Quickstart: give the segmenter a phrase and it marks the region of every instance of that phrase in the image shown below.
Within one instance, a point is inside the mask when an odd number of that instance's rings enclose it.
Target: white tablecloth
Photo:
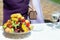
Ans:
[[[22,35],[17,35],[7,34],[2,31],[2,27],[0,27],[0,40],[60,40],[60,29],[58,30],[56,30],[51,27],[47,26],[47,24],[45,23],[41,23],[43,24],[31,24],[35,27],[34,28],[30,33]]]

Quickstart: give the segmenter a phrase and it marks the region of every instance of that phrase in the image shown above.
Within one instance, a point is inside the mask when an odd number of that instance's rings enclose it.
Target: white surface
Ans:
[[[4,32],[5,36],[4,37],[3,32],[0,27],[0,40],[60,40],[60,29],[58,30],[53,29],[45,24],[45,23],[41,24],[31,24],[34,25],[34,28],[32,32],[28,34],[22,35],[13,35],[5,34]]]

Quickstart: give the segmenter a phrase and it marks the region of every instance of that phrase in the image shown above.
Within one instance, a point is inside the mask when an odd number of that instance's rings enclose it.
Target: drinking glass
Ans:
[[[53,29],[54,27],[55,29],[58,24],[58,22],[57,22],[60,16],[60,14],[58,12],[54,12],[51,16],[51,17],[53,24]]]

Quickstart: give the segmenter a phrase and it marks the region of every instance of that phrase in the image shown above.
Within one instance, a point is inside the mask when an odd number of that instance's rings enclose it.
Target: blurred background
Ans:
[[[0,25],[2,25],[3,19],[3,0],[0,0]]]
[[[44,17],[45,22],[52,22],[51,17],[51,15],[53,12],[58,10],[59,12],[60,8],[60,0],[40,0],[42,8],[42,10]],[[2,25],[3,19],[3,0],[0,0],[0,25]]]

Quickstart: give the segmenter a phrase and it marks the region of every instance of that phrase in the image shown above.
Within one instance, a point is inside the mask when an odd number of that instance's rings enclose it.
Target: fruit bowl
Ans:
[[[32,29],[33,28],[28,19],[27,21],[22,15],[17,13],[18,14],[13,14],[9,17],[11,17],[7,22],[3,24],[3,29],[5,33],[16,34],[24,34],[29,33]]]

